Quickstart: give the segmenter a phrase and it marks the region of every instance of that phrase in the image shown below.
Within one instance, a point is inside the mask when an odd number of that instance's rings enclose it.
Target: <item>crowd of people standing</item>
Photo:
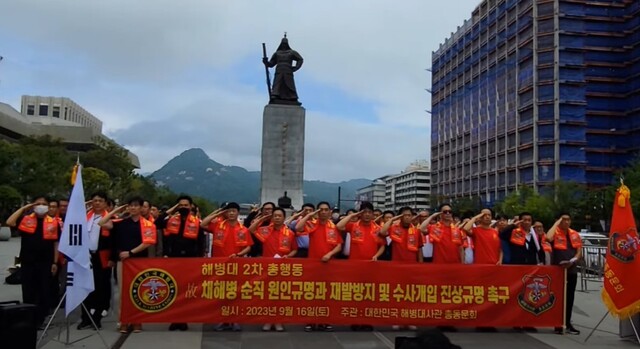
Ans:
[[[112,280],[122,280],[122,262],[129,258],[160,257],[173,258],[196,257],[244,257],[309,258],[327,262],[333,259],[366,260],[411,263],[456,264],[484,264],[557,265],[568,269],[565,329],[557,328],[557,332],[580,333],[570,323],[577,278],[577,262],[581,257],[581,238],[571,227],[571,215],[562,214],[548,231],[526,211],[511,219],[494,215],[490,209],[484,209],[471,218],[460,220],[455,216],[451,205],[443,203],[433,215],[426,211],[417,212],[410,207],[402,207],[397,212],[376,210],[370,202],[362,202],[358,211],[350,210],[343,214],[326,202],[304,205],[299,211],[291,212],[268,202],[254,209],[243,221],[238,220],[240,206],[232,201],[204,217],[188,195],[180,196],[173,207],[162,210],[140,197],[132,197],[123,205],[115,207],[114,201],[102,191],[91,195],[87,205],[87,223],[95,290],[87,297],[78,329],[92,328],[94,322],[100,328],[102,319],[110,309],[118,310],[118,306],[112,304]],[[43,323],[64,288],[64,256],[58,253],[58,244],[68,201],[51,200],[39,195],[31,203],[20,208],[9,217],[7,224],[18,229],[21,235],[22,290],[24,303],[36,304],[38,322]],[[306,324],[305,331],[333,331],[331,324]],[[119,332],[141,332],[142,324],[119,324]],[[275,323],[263,325],[263,331],[284,331],[284,325]],[[240,324],[219,324],[218,330],[241,330]],[[172,323],[168,330],[188,330],[186,323]],[[372,330],[370,325],[353,325],[352,330]]]

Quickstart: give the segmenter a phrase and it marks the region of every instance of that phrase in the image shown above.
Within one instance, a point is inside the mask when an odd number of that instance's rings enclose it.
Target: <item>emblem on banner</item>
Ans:
[[[517,297],[519,305],[525,310],[537,316],[552,308],[555,305],[556,297],[551,290],[551,278],[547,275],[525,275],[522,280],[523,284],[523,288],[521,293]]]
[[[153,313],[160,312],[170,307],[177,297],[177,285],[172,275],[165,271],[160,269],[146,269],[138,274],[133,281],[130,288],[130,296],[133,304],[140,310],[149,313]]]
[[[609,245],[610,255],[617,260],[623,263],[629,263],[633,261],[638,248],[639,243],[636,231],[634,228],[630,227],[626,233],[614,232],[609,239]]]

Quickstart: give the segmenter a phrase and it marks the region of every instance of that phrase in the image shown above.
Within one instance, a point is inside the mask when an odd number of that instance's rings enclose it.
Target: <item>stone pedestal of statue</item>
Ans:
[[[265,106],[263,116],[261,166],[261,203],[270,202],[277,203],[286,191],[294,209],[299,210],[303,203],[304,144],[305,136],[305,109],[297,105],[270,104]]]

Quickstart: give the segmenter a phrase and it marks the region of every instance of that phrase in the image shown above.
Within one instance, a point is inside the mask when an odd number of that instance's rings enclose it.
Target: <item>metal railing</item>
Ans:
[[[607,244],[608,238],[604,237],[602,238],[583,240],[582,254],[583,258],[578,265],[581,282],[581,291],[588,291],[588,282],[595,282],[602,283],[603,281],[605,259],[607,251]]]

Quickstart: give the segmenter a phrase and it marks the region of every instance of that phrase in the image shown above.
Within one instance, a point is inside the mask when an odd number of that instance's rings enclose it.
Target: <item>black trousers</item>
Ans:
[[[54,298],[52,287],[53,277],[51,273],[52,263],[33,263],[27,262],[21,264],[22,282],[21,286],[23,298],[23,303],[33,304],[36,305],[36,320],[39,325],[43,323],[46,316],[49,315],[52,302]]]
[[[566,298],[567,296],[566,303],[566,321],[565,325],[567,326],[571,325],[572,311],[574,303],[576,286],[577,286],[577,277],[578,277],[577,273],[567,273]]]
[[[89,294],[83,303],[90,312],[94,308],[93,318],[98,323],[102,318],[102,311],[109,309],[111,298],[111,282],[112,268],[102,268],[99,253],[92,253],[91,258],[92,268],[94,280],[94,291]],[[86,323],[91,323],[89,315],[82,307],[82,321]]]

